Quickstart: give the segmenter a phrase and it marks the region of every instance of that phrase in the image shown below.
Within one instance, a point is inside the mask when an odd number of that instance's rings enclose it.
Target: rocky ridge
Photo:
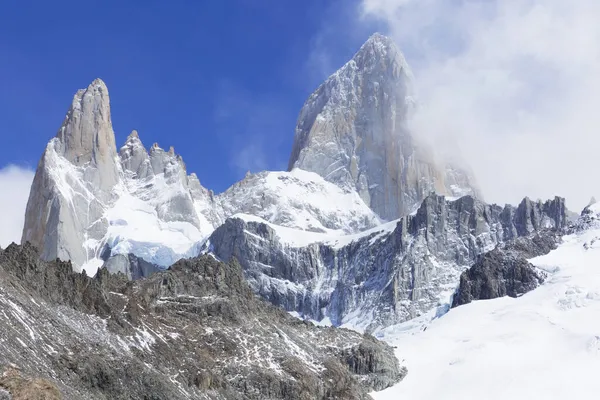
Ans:
[[[391,348],[371,337],[347,330],[317,327],[292,317],[279,309],[255,297],[244,281],[241,269],[235,260],[228,264],[221,263],[208,256],[178,262],[168,270],[137,281],[129,281],[121,274],[112,275],[102,268],[94,278],[72,272],[71,262],[43,262],[32,245],[12,245],[0,252],[0,351],[3,363],[18,365],[24,374],[41,377],[53,382],[66,399],[319,399],[366,399],[369,391],[382,389],[401,379],[406,372],[401,370]]]
[[[248,280],[254,291],[273,303],[307,318],[319,321],[326,320],[337,326],[345,326],[372,331],[419,316],[432,309],[449,303],[461,273],[471,266],[482,255],[504,244],[548,230],[559,234],[568,224],[564,199],[558,197],[543,203],[525,198],[518,207],[490,205],[469,196],[450,201],[441,196],[433,194],[425,199],[416,213],[358,235],[334,238],[318,236],[299,241],[300,233],[283,231],[278,227],[255,218],[242,216],[229,219],[211,235],[205,249],[224,261],[236,257],[243,266]]]
[[[102,80],[95,80],[87,89],[78,91],[61,129],[48,145],[38,167],[30,195],[22,241],[40,248],[42,260],[69,259],[74,269],[94,276],[101,266],[134,280],[167,268],[179,260],[209,252],[223,261],[237,256],[253,290],[275,304],[304,317],[336,325],[371,330],[409,319],[447,302],[461,274],[480,255],[509,240],[533,234],[542,229],[562,229],[566,223],[564,199],[540,203],[525,199],[518,207],[489,205],[478,199],[475,186],[463,170],[438,162],[417,140],[407,123],[413,102],[412,76],[405,60],[391,40],[377,34],[372,36],[351,60],[315,91],[300,113],[289,171],[252,173],[220,195],[203,188],[196,175],[187,173],[184,161],[172,148],[167,151],[154,144],[148,150],[135,130],[117,152],[111,120],[108,92]]]

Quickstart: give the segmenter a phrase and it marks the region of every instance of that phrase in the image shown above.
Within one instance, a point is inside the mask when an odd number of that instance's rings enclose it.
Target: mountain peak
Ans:
[[[364,202],[383,219],[391,220],[410,213],[432,190],[447,195],[474,194],[468,172],[445,165],[437,165],[430,155],[431,150],[417,144],[417,137],[409,128],[409,121],[415,102],[413,75],[404,57],[392,39],[376,32],[362,45],[353,58],[325,81],[306,101],[299,115],[288,170],[298,168],[317,173],[327,180],[345,189],[357,191]]]
[[[413,78],[412,73],[404,56],[399,48],[393,40],[393,39],[380,33],[373,33],[360,48],[352,59],[359,71],[386,72],[390,72],[393,79],[405,81],[410,84]]]
[[[131,139],[138,139],[139,141],[139,135],[137,131],[138,130],[132,130],[132,131],[129,136],[128,136],[126,141],[129,141]]]
[[[76,166],[88,165],[99,168],[107,167],[114,170],[109,172],[102,183],[105,189],[112,187],[117,180],[116,169],[112,168],[116,165],[114,160],[117,153],[111,118],[109,93],[105,83],[100,79],[95,79],[87,88],[78,90],[74,97],[70,108],[56,136],[59,142],[55,149],[62,156]]]
[[[86,88],[77,91],[63,122],[55,137],[51,139],[38,165],[31,189],[26,211],[22,242],[29,241],[41,250],[43,259],[52,259],[59,258],[72,261],[77,265],[83,265],[90,255],[82,244],[88,239],[98,239],[106,228],[102,220],[104,203],[111,199],[113,189],[120,181],[114,132],[112,127],[109,94],[105,83],[97,78]],[[87,229],[94,223],[94,231],[88,236]],[[81,194],[74,197],[73,193]]]
[[[384,35],[378,32],[375,32],[366,40],[361,49],[367,46],[383,46],[390,49],[394,50],[399,51],[399,50],[392,38]]]

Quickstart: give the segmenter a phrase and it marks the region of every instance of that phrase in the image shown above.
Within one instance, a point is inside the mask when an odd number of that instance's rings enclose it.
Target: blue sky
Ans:
[[[5,143],[0,148],[0,168],[10,164],[34,168],[48,140],[55,135],[77,89],[85,87],[96,77],[103,78],[110,90],[113,123],[119,147],[133,128],[137,129],[146,147],[157,141],[162,147],[173,146],[183,157],[190,172],[196,172],[204,186],[220,192],[242,177],[246,170],[286,169],[297,115],[306,98],[326,76],[347,61],[376,27],[347,23],[357,16],[358,3],[353,1],[265,1],[242,0],[220,1],[151,1],[139,2],[62,0],[58,2],[36,1],[6,1],[0,13],[0,127]]]

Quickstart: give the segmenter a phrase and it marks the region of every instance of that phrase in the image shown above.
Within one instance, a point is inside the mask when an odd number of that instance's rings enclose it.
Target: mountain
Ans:
[[[112,127],[108,89],[100,79],[76,93],[61,128],[47,146],[38,165],[29,198],[21,246],[13,245],[0,252],[0,394],[23,389],[25,382],[40,382],[55,394],[56,387],[69,398],[238,399],[368,399],[368,392],[389,388],[375,398],[452,398],[443,391],[463,379],[459,398],[486,398],[478,383],[515,380],[510,362],[496,369],[492,381],[481,375],[491,359],[502,359],[502,350],[485,352],[485,345],[471,332],[479,332],[493,343],[516,337],[513,356],[544,352],[525,332],[555,329],[574,346],[560,342],[562,356],[586,342],[593,357],[598,352],[597,337],[579,336],[576,311],[564,318],[559,312],[594,306],[598,291],[588,270],[598,238],[600,209],[593,203],[574,221],[561,196],[544,202],[525,198],[516,206],[484,203],[468,170],[448,161],[426,146],[409,122],[416,104],[411,73],[402,55],[390,39],[377,34],[368,39],[355,56],[312,94],[299,114],[288,171],[251,173],[219,195],[204,187],[173,148],[146,147],[135,130],[118,149]],[[370,334],[398,344],[395,358],[392,349]],[[464,356],[482,352],[489,356],[466,362]],[[512,394],[504,383],[495,393]],[[397,361],[406,357],[411,374]],[[596,361],[578,358],[596,369]]]
[[[188,175],[184,161],[171,147],[167,152],[154,143],[147,151],[136,130],[131,133],[117,153],[111,121],[108,90],[102,80],[96,80],[87,89],[78,91],[61,129],[49,143],[38,165],[27,206],[22,242],[29,242],[42,250],[41,255],[44,260],[62,259],[71,261],[77,270],[85,269],[90,275],[103,265],[115,272],[124,272],[133,279],[166,268],[180,259],[198,255],[200,245],[227,217],[239,213],[251,213],[276,224],[311,231],[344,234],[357,232],[380,224],[382,220],[353,192],[345,191],[314,173],[298,170],[287,172],[265,172],[248,176],[220,195],[216,195],[202,186],[195,174]]]
[[[564,199],[558,197],[544,203],[526,198],[517,207],[490,205],[469,196],[447,201],[443,196],[432,194],[426,198],[415,213],[358,234],[341,236],[304,232],[275,225],[254,216],[238,215],[229,219],[212,233],[204,249],[223,260],[238,259],[246,272],[246,276],[252,288],[269,301],[305,318],[362,330],[373,331],[417,317],[433,309],[452,303],[452,296],[462,272],[476,262],[478,257],[498,247],[522,238],[529,238],[541,234],[559,235],[569,225]]]
[[[300,112],[296,128],[292,152],[289,162],[289,169],[298,168],[316,173],[343,188],[356,191],[370,208],[385,220],[393,220],[412,212],[431,191],[450,196],[477,195],[477,189],[473,179],[466,171],[435,156],[434,151],[420,142],[418,133],[411,130],[409,121],[416,104],[413,77],[406,60],[391,39],[379,34],[373,34],[350,61],[325,81],[308,99]]]
[[[18,375],[40,377],[39,393],[33,385],[22,399],[44,399],[61,397],[42,397],[44,387],[61,392],[65,399],[240,399],[367,399],[370,391],[386,388],[402,379],[406,371],[400,368],[391,347],[371,337],[347,330],[317,327],[297,319],[254,296],[244,279],[240,266],[235,261],[225,265],[208,256],[178,262],[167,271],[156,273],[147,279],[129,281],[121,274],[110,275],[104,268],[93,278],[72,271],[71,263],[59,261],[43,262],[32,245],[12,245],[0,252],[0,370],[10,369],[0,377],[0,399],[4,388],[16,396],[19,390]]]
[[[467,173],[447,165],[440,169],[431,152],[418,142],[417,134],[408,128],[413,94],[411,73],[402,55],[390,39],[378,34],[372,36],[351,60],[315,91],[300,113],[289,171],[252,173],[219,195],[203,187],[195,174],[188,174],[184,161],[172,148],[166,151],[154,143],[148,150],[135,130],[117,151],[112,127],[108,91],[102,80],[95,80],[87,89],[78,91],[61,129],[48,145],[38,165],[27,208],[23,239],[41,250],[41,258],[48,261],[58,258],[71,261],[75,269],[93,275],[102,267],[135,280],[165,269],[179,260],[209,253],[224,261],[237,257],[254,292],[292,313],[323,323],[373,331],[412,318],[447,303],[461,274],[484,253],[508,241],[548,229],[559,231],[566,226],[564,198],[542,203],[525,200],[518,207],[489,205],[479,199]]]

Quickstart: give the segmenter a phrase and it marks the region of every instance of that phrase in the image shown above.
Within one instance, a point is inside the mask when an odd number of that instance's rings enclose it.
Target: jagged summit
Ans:
[[[109,92],[104,82],[100,79],[95,79],[87,88],[78,90],[74,97],[66,116],[56,136],[57,140],[54,145],[55,150],[75,166],[88,166],[97,168],[99,173],[94,175],[95,183],[103,189],[110,189],[118,182],[118,173],[115,160],[116,154],[115,136],[113,131],[111,118]]]
[[[137,130],[132,130],[132,131],[128,137],[127,136],[127,141],[131,139],[139,139],[139,135]]]
[[[361,197],[380,217],[390,220],[410,213],[431,191],[452,196],[475,194],[473,180],[462,170],[435,160],[430,149],[418,143],[418,132],[412,132],[408,125],[415,105],[413,77],[404,57],[392,40],[380,34],[373,34],[351,60],[326,80],[308,99],[301,110],[296,127],[295,136],[288,169],[298,168],[317,173],[327,180],[345,189],[357,191]]]
[[[360,66],[361,62],[370,61],[373,65],[377,65],[378,62],[385,61],[398,64],[403,68],[405,68],[408,75],[412,75],[409,67],[403,54],[392,38],[377,32],[372,34],[353,57],[351,61],[355,62]],[[384,63],[379,65],[385,67]]]
[[[65,118],[56,136],[48,143],[36,170],[26,210],[22,242],[29,241],[41,250],[43,259],[60,258],[73,261],[76,265],[81,265],[89,256],[82,244],[100,236],[105,229],[105,222],[102,218],[105,203],[110,202],[113,190],[120,181],[120,169],[118,164],[114,133],[112,127],[108,89],[102,80],[96,79],[86,88],[77,91]]]
[[[263,173],[253,178],[249,177],[218,196],[203,187],[195,174],[188,175],[183,158],[171,147],[165,150],[156,143],[147,149],[136,130],[132,131],[117,153],[111,119],[110,104],[106,85],[98,80],[85,89],[78,91],[56,138],[51,139],[39,164],[29,198],[22,242],[29,241],[40,249],[43,260],[70,259],[77,270],[84,269],[91,275],[102,265],[136,278],[140,268],[131,269],[133,261],[144,271],[159,268],[166,268],[179,259],[197,255],[200,243],[229,217],[237,213],[249,213],[289,227],[322,232],[352,233],[375,226],[380,221],[355,192],[346,192],[315,174],[302,171],[291,173]]]

